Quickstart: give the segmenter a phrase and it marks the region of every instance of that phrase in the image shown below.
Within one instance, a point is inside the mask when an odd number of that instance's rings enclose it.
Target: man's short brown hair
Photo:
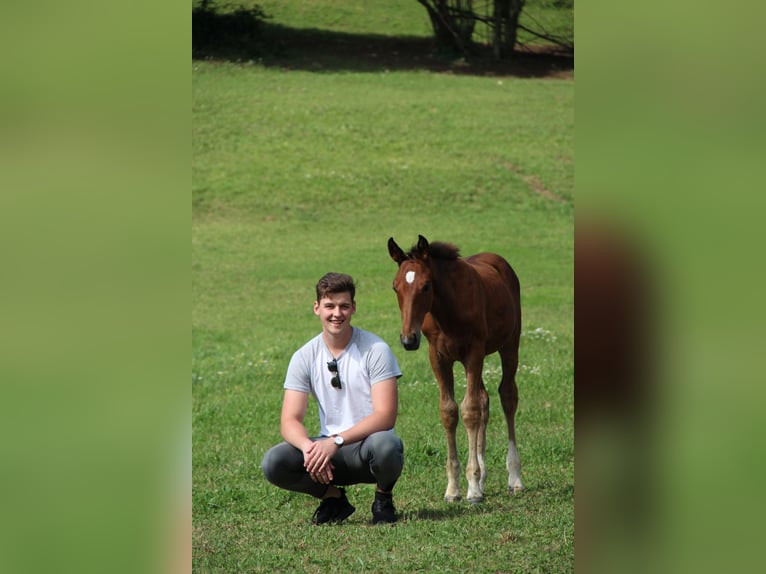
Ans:
[[[330,272],[323,276],[316,285],[316,289],[317,303],[326,295],[346,292],[350,292],[352,303],[355,299],[355,291],[356,287],[353,278],[346,274]]]

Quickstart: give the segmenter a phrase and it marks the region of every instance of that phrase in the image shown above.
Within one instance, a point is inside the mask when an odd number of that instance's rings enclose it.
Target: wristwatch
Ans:
[[[343,446],[344,442],[344,438],[340,435],[337,434],[332,436],[334,440],[334,443],[340,447]]]

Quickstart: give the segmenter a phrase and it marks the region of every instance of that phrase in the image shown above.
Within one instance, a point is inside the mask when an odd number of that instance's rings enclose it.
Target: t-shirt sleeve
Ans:
[[[292,390],[309,393],[311,386],[311,378],[310,367],[305,355],[299,349],[292,357],[288,366],[284,386],[284,390]]]
[[[368,358],[368,364],[370,379],[370,383],[373,384],[392,378],[398,378],[403,375],[393,352],[385,342],[381,341],[371,346]]]

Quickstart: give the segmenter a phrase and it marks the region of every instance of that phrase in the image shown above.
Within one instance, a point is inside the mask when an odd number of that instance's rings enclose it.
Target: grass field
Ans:
[[[193,110],[192,331],[194,567],[197,572],[560,572],[573,571],[574,525],[573,356],[573,284],[574,85],[572,81],[407,72],[288,71],[260,65],[194,61],[193,66]],[[285,368],[293,351],[320,330],[311,308],[315,281],[330,269],[351,273],[358,281],[356,323],[389,341],[403,370],[397,431],[404,440],[406,464],[394,496],[402,520],[392,528],[369,526],[372,486],[359,485],[347,491],[358,511],[341,526],[316,528],[309,525],[316,501],[269,486],[258,466],[265,449],[279,441],[279,412]],[[406,354],[398,343],[399,315],[391,284],[396,266],[388,257],[386,241],[392,235],[404,248],[420,235],[457,243],[466,255],[487,249],[505,255],[521,277],[524,320],[519,373],[520,400],[517,429],[525,491],[513,498],[506,493],[504,428],[497,395],[499,360],[489,356],[485,369],[492,410],[488,432],[486,502],[476,506],[444,503],[446,448],[438,411],[438,394],[425,349]],[[466,441],[462,424],[458,433],[461,460],[465,463]],[[306,419],[316,431],[316,412],[313,406]],[[347,17],[344,30],[353,32],[353,17]]]

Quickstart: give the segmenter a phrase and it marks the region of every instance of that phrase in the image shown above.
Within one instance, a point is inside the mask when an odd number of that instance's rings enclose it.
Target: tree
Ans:
[[[516,44],[519,24],[519,17],[524,6],[525,0],[494,0],[493,28],[493,52],[496,59],[500,59],[504,57],[510,57]]]
[[[491,33],[493,53],[496,59],[511,57],[517,39],[518,21],[526,0],[484,0],[484,2],[471,0],[417,0],[428,12],[437,45],[442,48],[452,49],[464,54],[468,53],[472,46],[472,38],[477,22],[481,22],[489,28]],[[482,10],[483,14],[477,13],[475,6]]]

